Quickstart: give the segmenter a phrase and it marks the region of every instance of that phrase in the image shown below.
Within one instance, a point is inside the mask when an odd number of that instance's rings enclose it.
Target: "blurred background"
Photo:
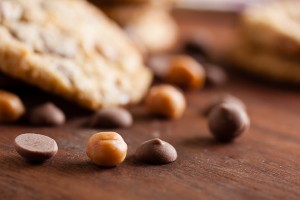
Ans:
[[[300,85],[300,63],[298,58],[300,54],[300,22],[299,17],[300,1],[290,0],[285,1],[267,0],[156,0],[91,0],[124,29],[132,39],[143,54],[146,61],[154,55],[167,53],[172,54],[187,53],[193,56],[202,64],[210,63],[217,64],[223,69],[237,71],[250,76],[254,80],[260,79],[271,83],[275,86],[284,84],[291,85]]]

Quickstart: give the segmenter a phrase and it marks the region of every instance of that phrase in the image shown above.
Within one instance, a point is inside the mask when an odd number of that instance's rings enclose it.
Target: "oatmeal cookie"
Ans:
[[[147,90],[152,78],[150,71],[143,64],[142,57],[132,43],[117,25],[109,19],[100,11],[86,1],[80,0],[0,0],[0,69],[3,73],[26,82],[53,93],[74,101],[90,109],[96,109],[100,107],[124,105],[139,102]]]
[[[124,28],[124,29],[135,42],[139,48],[149,53],[158,53],[170,50],[175,46],[178,39],[178,27],[175,21],[170,14],[167,9],[161,7],[149,6],[143,6],[128,5],[124,6],[102,7],[103,11],[120,25]]]

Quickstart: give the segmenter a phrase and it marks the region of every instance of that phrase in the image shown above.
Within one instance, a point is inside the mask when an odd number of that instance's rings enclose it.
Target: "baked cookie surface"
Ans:
[[[241,45],[239,49],[238,47],[235,52],[231,52],[230,58],[230,62],[235,64],[234,65],[238,68],[250,73],[260,75],[258,76],[266,77],[270,80],[277,82],[291,83],[298,85],[300,84],[300,59],[298,58],[291,59],[286,57],[281,57],[271,52],[266,51],[262,51],[252,47],[249,45]]]
[[[170,50],[174,47],[178,39],[178,27],[175,21],[170,14],[167,9],[161,7],[151,6],[145,6],[125,5],[123,6],[102,7],[103,11],[111,18],[123,27],[123,28],[135,42],[139,48],[147,52],[152,53],[158,53]]]
[[[97,4],[98,3],[108,5],[114,5],[119,4],[117,5],[132,4],[144,4],[161,5],[169,5],[179,0],[90,0],[93,2]]]
[[[249,8],[243,15],[242,22],[242,29],[245,37],[253,43],[268,51],[272,51],[284,54],[290,56],[300,55],[300,1],[296,0],[288,0],[284,1],[275,1],[271,3],[265,4],[259,4]]]
[[[0,70],[7,75],[17,78],[48,91],[74,101],[90,109],[96,109],[100,107],[125,105],[138,102],[147,90],[152,78],[150,71],[143,64],[142,57],[121,29],[94,7],[85,1],[81,0],[0,0]]]
[[[293,83],[299,85],[300,83],[300,1],[288,0],[290,1],[277,1],[266,4],[261,4],[251,7],[243,14],[241,22],[241,33],[236,46],[231,49],[227,59],[238,68],[264,77],[279,82]]]

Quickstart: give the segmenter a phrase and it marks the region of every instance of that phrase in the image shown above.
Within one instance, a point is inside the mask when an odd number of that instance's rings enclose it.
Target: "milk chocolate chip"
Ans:
[[[248,116],[245,110],[241,107],[235,104],[230,102],[226,102],[216,106],[217,107],[213,108],[209,115],[208,122],[208,124],[210,131],[218,141],[225,142],[229,142],[240,135],[248,129],[250,125],[250,121]]]
[[[60,109],[52,103],[48,102],[48,103],[43,104],[33,109],[29,114],[28,119],[31,124],[38,125],[55,126],[64,124],[66,119],[65,115],[61,109]]]
[[[26,133],[20,135],[15,138],[15,143],[14,143],[16,151],[23,157],[29,161],[34,162],[42,162],[53,157],[57,152],[58,151],[58,147],[56,141],[51,138],[47,136],[38,134],[30,133]]]
[[[172,56],[170,55],[165,55],[161,54],[163,55],[153,55],[150,57],[149,57],[147,61],[147,65],[153,73],[155,77],[159,79],[163,79],[166,75],[170,67],[170,60]]]
[[[129,127],[132,125],[133,121],[132,115],[126,109],[120,108],[103,108],[95,113],[92,117],[90,121],[90,126],[95,127],[106,128],[110,128]]]
[[[206,78],[206,84],[209,86],[219,87],[225,85],[228,79],[227,76],[226,72],[220,67],[216,65],[208,64],[205,66]]]
[[[138,147],[136,151],[135,156],[139,161],[144,162],[150,164],[159,165],[166,164],[172,162],[174,162],[177,158],[177,153],[174,147],[170,144],[157,138],[146,141],[139,147]]]
[[[183,48],[184,48],[184,52],[193,57],[200,62],[206,61],[209,56],[209,46],[207,40],[206,42],[206,38],[193,38],[188,41],[186,41],[186,42]]]

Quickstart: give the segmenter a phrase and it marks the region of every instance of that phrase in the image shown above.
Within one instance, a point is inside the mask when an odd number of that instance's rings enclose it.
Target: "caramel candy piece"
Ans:
[[[174,87],[170,85],[162,85],[158,86],[155,86],[151,88],[146,99],[145,105],[149,113],[169,118],[174,119],[180,118],[184,112],[186,107],[186,101],[184,96],[179,90]]]
[[[0,90],[0,122],[13,122],[19,119],[25,112],[25,108],[20,98],[16,95],[12,93],[2,90]]]
[[[86,151],[87,155],[91,160],[94,164],[101,166],[108,167],[113,167],[118,165],[123,162],[126,156],[127,152],[127,145],[119,134],[115,132],[100,132],[91,136],[87,144]]]
[[[177,85],[181,87],[189,89],[202,88],[204,84],[205,80],[205,72],[203,66],[194,59],[192,57],[185,55],[177,55],[179,56],[175,56],[170,59],[170,65],[168,70],[164,78],[165,81],[169,83]]]

